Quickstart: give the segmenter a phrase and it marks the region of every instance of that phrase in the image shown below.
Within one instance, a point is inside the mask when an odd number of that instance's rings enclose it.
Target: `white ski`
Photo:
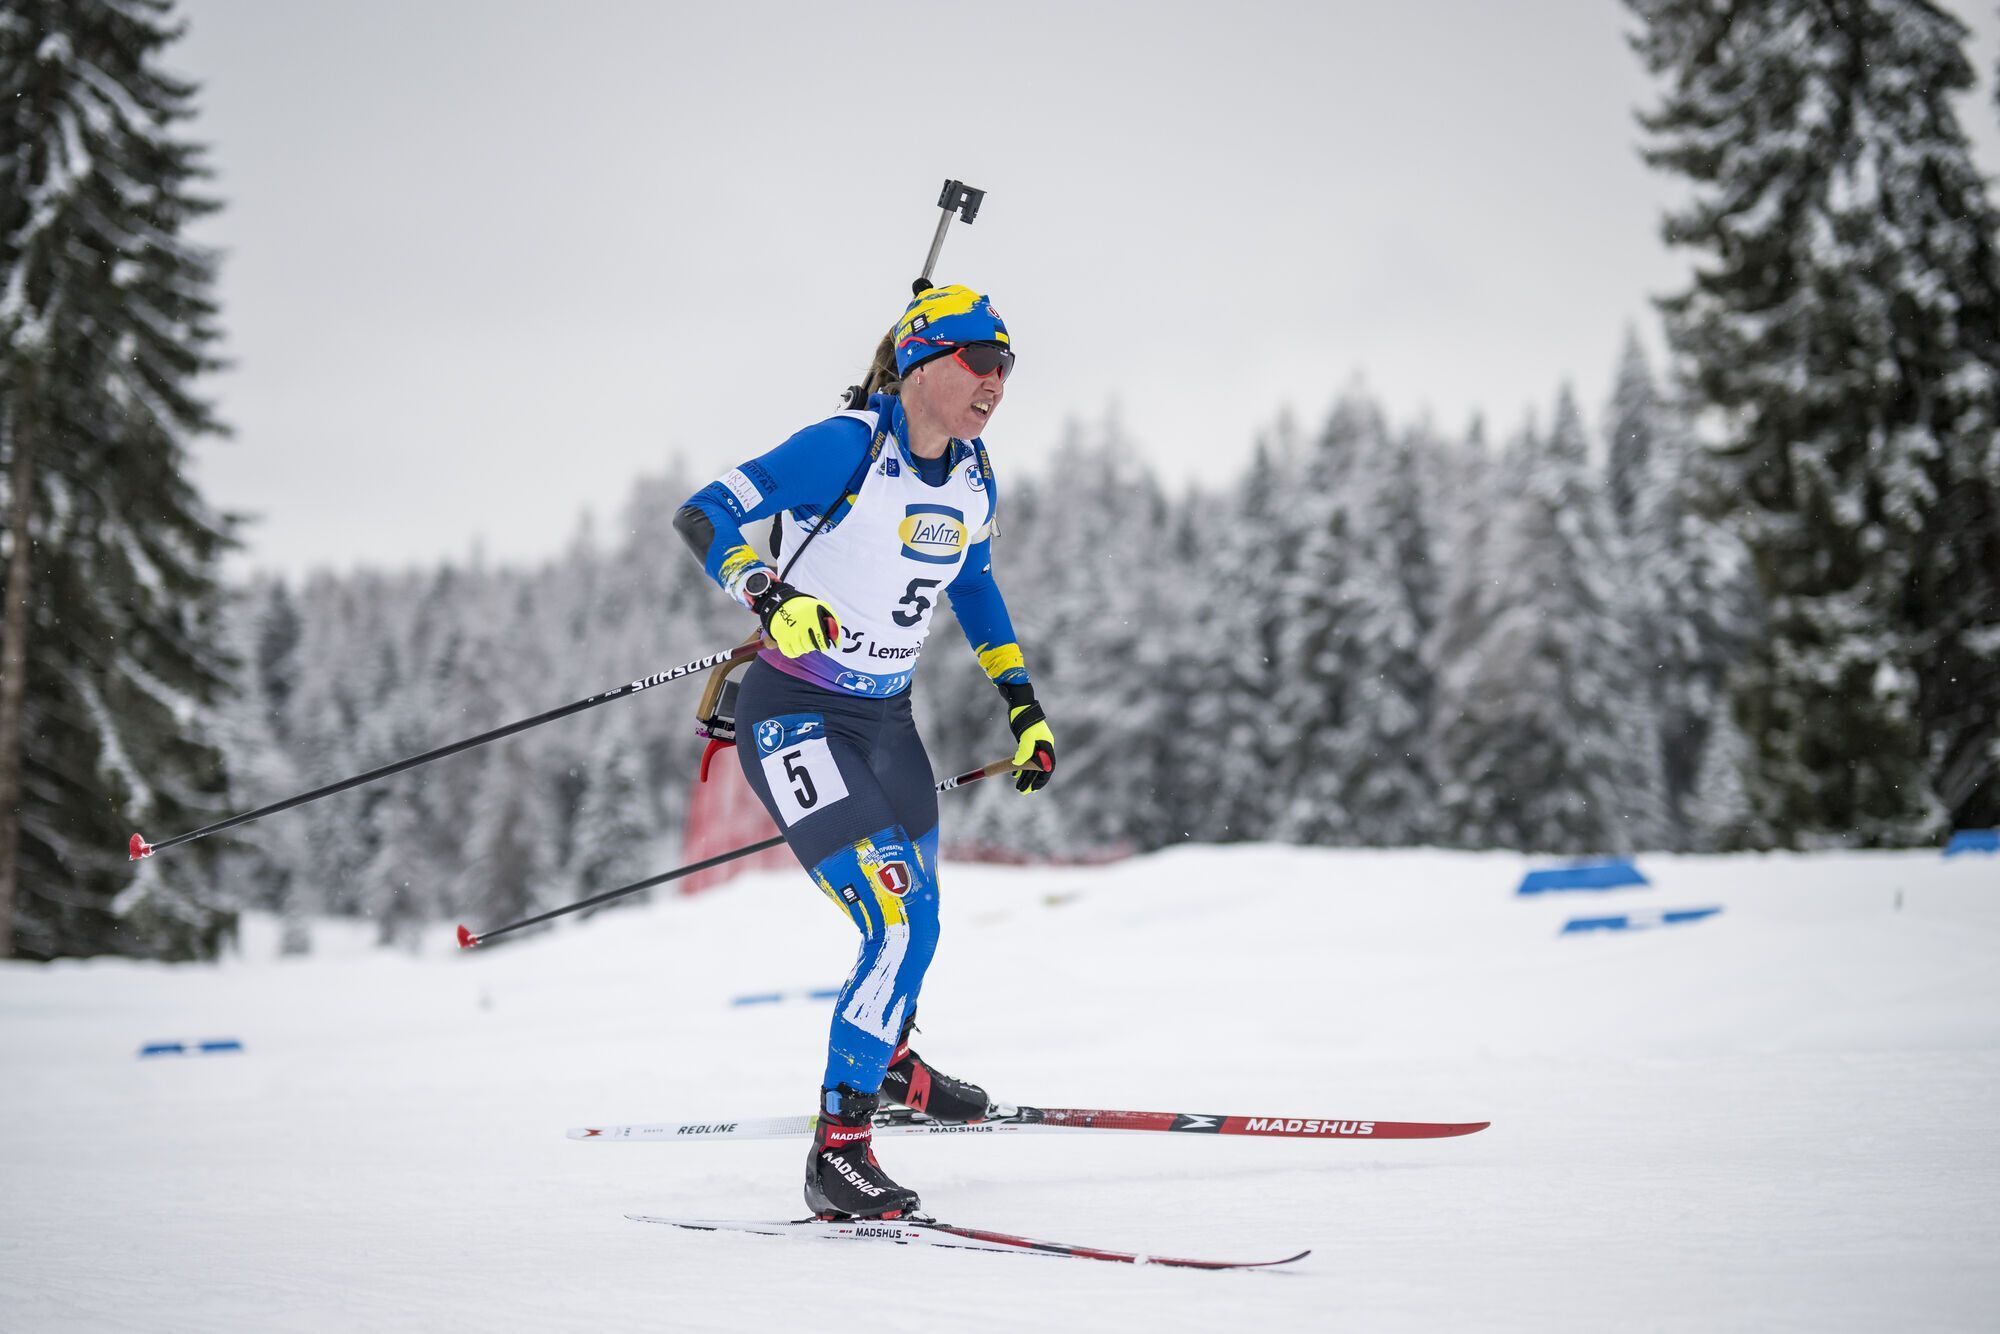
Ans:
[[[755,1139],[802,1137],[811,1135],[816,1119],[810,1116],[787,1116],[720,1121],[614,1125],[569,1128],[565,1136],[574,1140],[637,1141],[662,1141],[667,1142],[722,1138]]]
[[[807,1220],[773,1222],[684,1219],[629,1213],[629,1219],[687,1229],[806,1239],[870,1241],[947,1248],[1213,1270],[1259,1268],[1292,1263],[1310,1254],[1309,1250],[1276,1260],[1244,1262],[1202,1260],[1150,1255],[1032,1239],[1004,1233],[958,1226],[920,1217],[904,1220]]]

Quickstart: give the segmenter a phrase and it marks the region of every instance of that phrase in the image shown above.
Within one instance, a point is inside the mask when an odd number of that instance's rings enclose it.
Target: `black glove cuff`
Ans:
[[[1010,712],[1016,708],[1032,705],[1037,701],[1033,684],[1021,683],[1000,683],[999,688],[1006,700]]]
[[[765,590],[751,601],[751,609],[758,615],[765,630],[769,631],[771,617],[784,602],[799,595],[799,590],[783,581],[772,580]]]

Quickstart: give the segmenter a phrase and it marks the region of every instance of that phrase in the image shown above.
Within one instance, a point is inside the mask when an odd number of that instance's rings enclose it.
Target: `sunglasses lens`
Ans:
[[[958,359],[975,375],[986,376],[999,369],[1003,382],[1011,372],[1015,358],[1010,350],[987,344],[968,344],[960,347],[957,352]]]

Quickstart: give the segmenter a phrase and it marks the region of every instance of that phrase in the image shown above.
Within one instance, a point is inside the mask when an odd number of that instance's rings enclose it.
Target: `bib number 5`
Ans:
[[[761,761],[765,783],[784,825],[788,827],[807,816],[834,804],[849,795],[838,767],[824,738],[813,738],[764,756]]]
[[[912,607],[910,611],[892,611],[892,618],[897,625],[907,628],[916,626],[924,620],[932,605],[932,599],[925,595],[927,591],[938,587],[943,581],[935,579],[915,578],[910,581],[905,594],[898,602],[898,607]]]
[[[793,797],[802,810],[809,810],[818,803],[819,798],[809,769],[798,766],[797,762],[801,757],[801,751],[793,750],[782,757],[787,778],[794,784]]]

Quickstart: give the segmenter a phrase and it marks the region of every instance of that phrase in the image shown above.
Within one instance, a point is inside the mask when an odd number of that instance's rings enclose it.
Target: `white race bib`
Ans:
[[[781,817],[787,827],[844,799],[849,794],[826,740],[824,720],[818,715],[795,714],[766,719],[756,725],[755,736],[765,781]]]

